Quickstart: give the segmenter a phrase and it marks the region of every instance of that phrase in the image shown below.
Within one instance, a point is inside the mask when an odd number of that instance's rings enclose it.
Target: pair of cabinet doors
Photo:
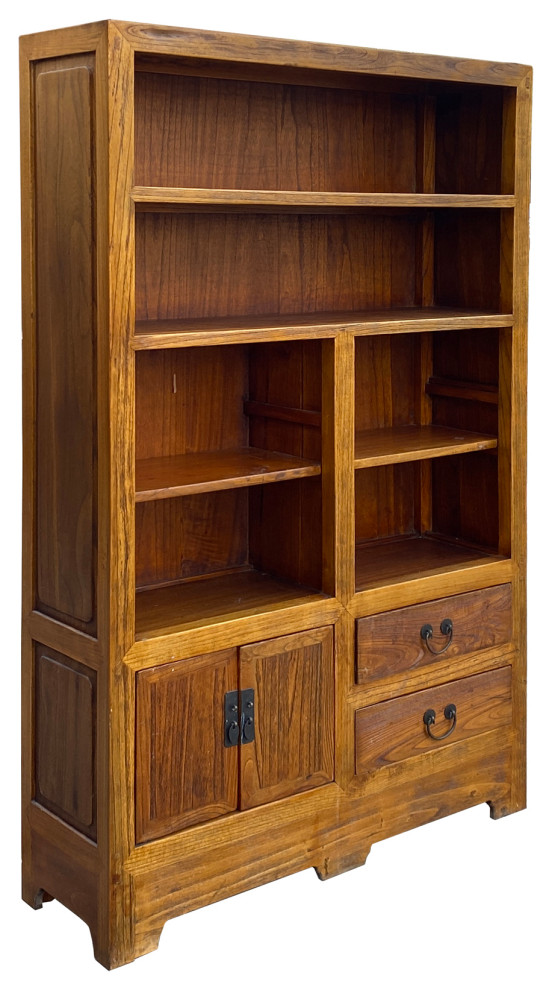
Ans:
[[[234,811],[252,808],[334,780],[334,656],[332,627],[324,627],[287,636],[227,649],[141,671],[137,674],[136,695],[136,841],[143,842]],[[254,730],[228,735],[228,696],[237,692],[254,701]]]

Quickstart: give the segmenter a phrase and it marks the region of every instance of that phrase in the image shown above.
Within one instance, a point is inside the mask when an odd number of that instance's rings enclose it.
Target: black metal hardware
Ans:
[[[441,736],[435,735],[432,731],[431,727],[435,724],[436,718],[436,712],[432,709],[427,709],[423,716],[423,721],[429,736],[433,739],[439,741],[443,740],[450,736],[456,727],[457,719],[457,712],[456,705],[451,703],[446,705],[444,712],[444,718],[452,722],[448,730]]]
[[[433,636],[433,628],[431,624],[424,624],[420,631],[420,635],[426,646],[429,652],[436,656],[440,655],[446,652],[452,643],[453,637],[453,621],[448,618],[444,618],[440,625],[440,631],[443,636],[449,636],[448,640],[442,649],[436,650],[431,646],[430,641]]]
[[[225,720],[224,729],[224,746],[227,748],[238,745],[240,737],[239,710],[239,692],[233,691],[226,693],[224,701],[224,716]]]
[[[255,737],[254,710],[254,689],[246,689],[241,692],[241,743],[245,744],[253,741]]]
[[[236,746],[240,743],[245,744],[253,741],[255,737],[254,713],[254,689],[247,689],[240,692],[236,691],[226,693],[224,700],[224,746],[228,748]]]

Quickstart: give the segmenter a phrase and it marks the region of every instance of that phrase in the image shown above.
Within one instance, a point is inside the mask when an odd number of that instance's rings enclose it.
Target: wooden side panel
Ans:
[[[370,772],[446,746],[452,745],[476,735],[501,727],[510,727],[512,718],[511,667],[504,667],[364,708],[356,712],[356,774]],[[451,722],[443,718],[444,707],[453,702],[457,708],[457,722],[453,734],[441,741],[430,738],[423,721],[425,711],[432,708],[436,713],[436,723],[433,729],[436,735],[442,735],[450,728]]]
[[[415,305],[415,272],[416,218],[406,215],[341,215],[221,213],[169,214],[138,214],[136,218],[136,320],[318,312]]]
[[[36,434],[36,606],[43,612],[94,635],[96,625],[97,519],[96,410],[96,344],[95,281],[93,84],[94,55],[82,55],[37,63],[35,81],[36,257],[37,393]]]
[[[288,408],[321,412],[321,349],[319,341],[286,341],[250,347],[249,399],[256,402],[272,404]],[[270,450],[276,450],[316,460],[320,458],[320,430],[313,426],[304,426],[299,423],[253,415],[250,418],[250,445]]]
[[[136,698],[136,841],[142,842],[230,812],[238,806],[238,748],[224,748],[224,694],[237,689],[237,650],[229,649],[141,672],[137,675]]]
[[[416,102],[413,94],[372,93],[359,91],[255,82],[244,79],[201,78],[172,74],[136,73],[136,184],[145,185],[257,189],[286,189],[334,191],[415,192]]]
[[[333,631],[330,626],[255,644],[240,648],[240,689],[253,689],[255,693],[255,741],[240,746],[241,809],[246,809],[315,787],[332,780],[334,776],[334,682]]]
[[[35,646],[35,800],[93,839],[96,834],[95,738],[96,726],[96,673],[65,656],[39,644]]]
[[[494,452],[481,451],[473,453],[435,459],[432,464],[433,486],[433,532],[446,536],[454,540],[459,539],[478,546],[496,550],[498,546],[499,523],[498,516],[498,460]]]
[[[250,503],[249,529],[250,535],[250,562],[260,570],[314,589],[322,588],[322,485],[319,477],[287,481],[277,485],[268,485],[250,489],[249,495]]]
[[[504,585],[363,618],[357,622],[357,683],[367,683],[405,671],[412,671],[443,660],[447,661],[486,648],[505,645],[512,639],[512,594],[510,585]],[[440,624],[446,617],[453,621],[453,637],[450,645],[440,657],[430,653],[420,636],[421,627],[429,622],[433,627],[432,648],[439,651],[446,646],[447,638],[440,634]]]
[[[482,329],[474,331],[453,331],[433,334],[433,375],[439,379],[468,382],[486,386],[497,386],[499,370],[499,340],[498,331],[493,329]],[[433,421],[436,425],[451,426],[460,430],[479,431],[497,436],[498,427],[497,406],[493,404],[449,397],[434,396],[432,401]]]

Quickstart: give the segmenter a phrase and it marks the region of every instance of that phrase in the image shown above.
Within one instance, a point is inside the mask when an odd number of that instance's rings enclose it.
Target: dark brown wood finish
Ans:
[[[230,649],[142,672],[137,675],[136,804],[136,841],[141,842],[232,811],[238,806],[238,767],[237,748],[224,748],[224,695],[238,688],[237,651]]]
[[[248,492],[242,489],[232,489],[163,500],[141,502],[136,504],[136,585],[140,588],[176,582],[184,579],[240,566],[248,562]]]
[[[357,623],[357,644],[356,667],[358,684],[370,683],[398,673],[415,670],[491,647],[506,646],[512,638],[511,586],[504,585],[435,601],[360,619]],[[421,637],[421,630],[425,624],[432,624],[433,634],[430,643],[433,650],[443,652],[435,656]],[[448,635],[441,635],[440,628],[443,619],[450,619],[453,624],[452,638],[448,646]]]
[[[338,216],[228,213],[152,214],[137,215],[136,287],[137,291],[136,316],[137,320],[255,315],[406,306],[415,304],[415,263],[416,217],[402,215],[364,216]],[[389,258],[395,258],[391,271]]]
[[[96,628],[97,519],[95,324],[94,166],[92,136],[94,56],[90,54],[37,62],[35,69],[36,263],[37,350],[36,449],[36,604],[40,611],[93,635]]]
[[[35,737],[36,741],[35,800],[89,837],[96,838],[96,768],[95,764],[96,702],[96,673],[55,651],[38,644],[35,648],[35,705]]]
[[[284,190],[415,192],[416,106],[415,96],[267,83],[139,72],[136,76],[136,181],[138,185]],[[171,121],[170,129],[163,126],[166,119]]]
[[[399,537],[387,539],[373,539],[356,545],[356,590],[361,591],[416,580],[423,576],[433,574],[443,574],[482,561],[491,562],[502,558],[488,550],[429,535],[421,536],[406,533]]]
[[[332,781],[334,776],[334,696],[333,631],[329,626],[321,629],[253,644],[240,649],[240,690],[251,689],[255,691],[255,741],[240,746],[241,809],[251,808]]]
[[[501,225],[500,211],[444,210],[435,212],[435,301],[437,305],[465,306],[500,308],[500,265],[501,249],[500,245]]]
[[[465,454],[436,459],[433,463],[433,531],[452,540],[459,540],[494,551],[498,551],[498,461],[493,451],[480,451],[475,454]]]
[[[136,467],[136,501],[148,501],[181,495],[271,483],[320,474],[320,465],[302,458],[254,447],[244,447],[236,449],[171,457],[161,457],[138,461]]]
[[[501,87],[476,88],[468,87],[461,91],[444,93],[437,97],[435,113],[436,146],[435,151],[435,192],[478,193],[514,192],[513,182],[502,183],[502,118],[504,91]]]
[[[439,331],[460,327],[466,329],[485,326],[511,327],[514,319],[508,313],[498,314],[487,311],[453,307],[414,306],[403,308],[304,314],[275,314],[251,316],[155,320],[137,320],[133,345],[136,350],[195,346],[199,344],[222,344],[309,337],[314,334],[318,337],[332,337],[342,330],[363,334]]]
[[[378,771],[379,768],[403,762],[444,746],[452,746],[474,735],[502,728],[508,733],[512,716],[511,667],[501,668],[401,697],[359,710],[356,714],[355,729],[356,757],[356,774]],[[451,728],[451,722],[443,717],[444,708],[451,703],[457,707],[457,721],[453,733],[441,741],[429,737],[423,719],[424,713],[429,709],[436,711],[436,722],[433,730],[436,735],[442,735]]]
[[[26,37],[21,41],[25,410],[23,634],[23,896],[34,908],[54,896],[87,921],[98,960],[111,969],[155,948],[167,918],[310,865],[325,879],[362,864],[373,841],[487,800],[495,818],[524,807],[525,505],[524,499],[530,71],[527,67],[109,22]],[[242,688],[256,691],[256,740],[224,748],[223,694]],[[431,621],[435,646],[446,645],[438,626],[453,617],[454,641],[441,659],[426,656],[419,629]],[[438,734],[449,728],[442,709],[458,704],[458,725],[443,742],[430,740],[421,720],[426,707],[436,708]]]

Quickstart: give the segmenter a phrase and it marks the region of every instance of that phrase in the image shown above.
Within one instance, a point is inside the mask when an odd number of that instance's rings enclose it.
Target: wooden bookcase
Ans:
[[[525,806],[525,395],[531,70],[527,67],[109,22],[24,37],[21,42],[24,313],[23,893],[31,906],[56,897],[89,924],[98,961],[111,968],[155,948],[166,919],[311,865],[322,880],[363,864],[373,841],[485,801],[496,819]]]

